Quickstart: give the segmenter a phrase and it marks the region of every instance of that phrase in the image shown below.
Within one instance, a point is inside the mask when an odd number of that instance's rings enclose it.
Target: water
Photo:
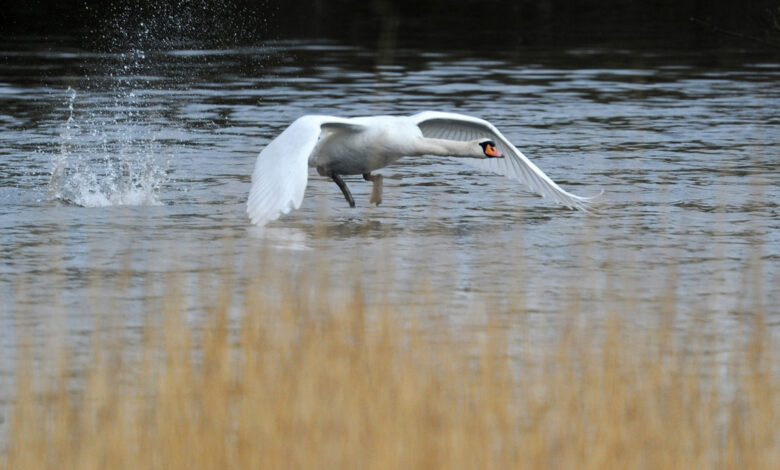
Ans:
[[[780,211],[780,64],[765,57],[737,52],[568,49],[470,52],[369,48],[322,41],[284,41],[243,48],[200,49],[186,44],[158,49],[97,53],[64,46],[52,48],[29,38],[0,43],[0,298],[0,345],[3,357],[15,358],[18,335],[30,330],[40,343],[56,332],[78,347],[107,317],[133,328],[142,323],[145,304],[162,297],[172,272],[184,278],[189,311],[198,314],[200,281],[215,281],[228,265],[239,297],[262,259],[271,259],[292,276],[325,264],[332,273],[358,272],[376,299],[417,315],[446,316],[456,324],[484,321],[484,315],[531,318],[543,329],[562,312],[575,309],[595,317],[616,312],[639,324],[655,322],[668,302],[674,302],[680,323],[701,322],[725,335],[752,313],[763,311],[777,330],[779,301]],[[254,161],[259,150],[298,116],[312,112],[339,115],[410,114],[426,109],[460,112],[488,118],[549,176],[574,194],[593,195],[604,189],[605,199],[595,216],[556,207],[511,181],[438,158],[406,158],[385,170],[384,204],[369,207],[370,184],[357,177],[346,178],[358,205],[350,210],[336,185],[312,172],[302,208],[261,231],[250,226],[244,212]],[[12,358],[0,363],[7,384]]]

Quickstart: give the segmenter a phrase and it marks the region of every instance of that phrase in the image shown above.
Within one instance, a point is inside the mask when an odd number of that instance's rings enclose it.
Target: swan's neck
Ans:
[[[430,155],[460,157],[480,157],[483,155],[479,151],[479,146],[473,142],[467,141],[456,141],[452,140],[428,138],[422,137],[416,143],[416,150],[415,154],[420,155]]]

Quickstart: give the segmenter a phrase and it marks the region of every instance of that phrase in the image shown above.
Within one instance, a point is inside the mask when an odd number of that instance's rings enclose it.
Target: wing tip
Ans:
[[[302,195],[298,200],[292,199],[287,200],[277,207],[272,207],[268,210],[263,211],[260,200],[254,200],[250,192],[250,197],[246,205],[246,213],[252,224],[258,226],[263,226],[270,222],[274,221],[283,215],[300,208],[302,201]]]
[[[567,199],[559,202],[571,209],[579,210],[593,215],[593,209],[606,200],[603,189],[601,189],[598,194],[591,196],[578,196],[570,193],[566,193]]]

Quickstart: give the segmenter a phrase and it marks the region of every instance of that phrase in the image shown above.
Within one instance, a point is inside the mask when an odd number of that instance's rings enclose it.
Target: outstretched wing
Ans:
[[[247,213],[252,223],[258,225],[263,225],[294,209],[298,209],[301,205],[308,178],[308,161],[320,138],[324,128],[332,127],[351,126],[348,120],[329,116],[308,115],[300,118],[295,121],[263,149],[258,156],[252,176],[252,183],[247,204]]]
[[[587,206],[594,198],[577,196],[562,189],[515,147],[489,122],[475,117],[454,113],[427,111],[412,116],[425,137],[465,141],[481,138],[490,138],[495,141],[497,147],[505,158],[462,158],[465,163],[478,168],[500,174],[520,182],[541,195],[567,207],[587,210]]]

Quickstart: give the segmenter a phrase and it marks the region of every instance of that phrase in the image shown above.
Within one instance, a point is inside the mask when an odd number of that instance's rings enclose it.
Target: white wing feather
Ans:
[[[463,162],[472,166],[508,177],[524,184],[534,191],[547,198],[571,208],[587,210],[587,206],[594,198],[577,196],[562,189],[503,136],[491,123],[475,117],[454,113],[427,111],[411,116],[426,137],[465,141],[481,138],[491,138],[505,158],[463,158]]]
[[[348,119],[331,116],[306,115],[297,119],[261,151],[255,163],[255,169],[252,173],[252,186],[249,190],[249,198],[246,204],[246,212],[253,224],[262,225],[277,219],[282,215],[300,207],[309,177],[309,160],[323,133],[323,129],[334,129],[355,131],[362,128]]]
[[[362,130],[366,127],[349,119],[331,116],[307,115],[299,118],[266,146],[258,156],[252,176],[252,183],[247,204],[247,213],[252,223],[261,226],[294,209],[298,209],[301,205],[308,179],[309,161],[324,133],[340,131],[355,132]]]
[[[308,179],[308,160],[318,141],[324,116],[303,116],[295,121],[261,151],[257,158],[252,177],[252,183],[247,204],[247,213],[252,223],[258,225],[263,225],[292,210],[300,207]]]

